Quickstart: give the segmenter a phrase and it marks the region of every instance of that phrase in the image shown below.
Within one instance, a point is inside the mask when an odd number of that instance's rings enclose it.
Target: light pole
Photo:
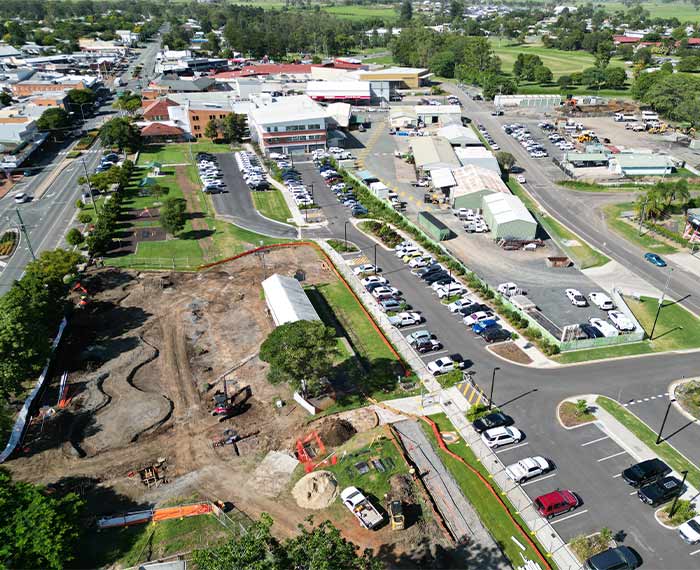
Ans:
[[[495,376],[497,371],[500,370],[500,367],[494,367],[493,370],[492,374],[492,378],[490,390],[489,402],[488,409],[490,410],[492,409],[493,401],[493,396],[495,380]]]
[[[347,227],[348,223],[351,223],[349,221],[345,221],[344,224],[344,241],[345,249],[347,250],[348,245],[347,238]]]
[[[642,226],[645,214],[646,208],[647,203],[649,199],[648,195],[647,195],[642,205],[640,214],[638,231],[638,235],[640,235],[641,237],[642,231]]]
[[[665,296],[669,286],[671,277],[672,276],[673,268],[669,268],[667,280],[661,297],[659,301],[654,321],[650,335],[650,341],[653,341],[653,337],[662,306],[664,301]]]
[[[672,518],[674,516],[678,500],[681,494],[688,474],[688,470],[682,471],[683,477],[679,490],[675,497],[669,513],[669,518]]]
[[[374,273],[376,276],[377,270],[377,245],[379,245],[375,243],[374,246]]]
[[[661,426],[657,435],[656,441],[656,445],[659,445],[662,441],[662,434],[672,405],[675,400],[674,398],[670,398]]]
[[[33,260],[36,260],[36,256],[31,244],[30,238],[18,208],[16,208],[16,213],[19,220],[19,227],[21,231],[24,235],[27,241],[28,248]]]
[[[96,214],[98,214],[95,201],[92,190],[89,178],[89,176],[85,161],[84,159],[81,159],[82,164],[84,168],[87,186],[88,186],[88,191],[90,195],[93,207],[94,210]]]

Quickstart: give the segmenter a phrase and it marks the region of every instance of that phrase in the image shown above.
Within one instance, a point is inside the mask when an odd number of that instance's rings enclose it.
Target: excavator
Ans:
[[[89,300],[89,293],[87,289],[78,281],[72,289],[72,291],[80,291],[80,299],[78,303],[79,307],[84,307],[88,304]]]

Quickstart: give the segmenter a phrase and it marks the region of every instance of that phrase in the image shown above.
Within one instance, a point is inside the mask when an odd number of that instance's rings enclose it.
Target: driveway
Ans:
[[[243,179],[232,153],[218,155],[218,159],[228,190],[224,193],[211,195],[216,212],[239,227],[261,234],[272,237],[294,239],[298,237],[297,228],[261,216],[255,207],[252,200],[251,191]]]

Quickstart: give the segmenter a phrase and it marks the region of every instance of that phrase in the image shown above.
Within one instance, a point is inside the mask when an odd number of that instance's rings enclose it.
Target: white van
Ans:
[[[14,199],[15,203],[20,204],[24,203],[29,201],[30,197],[25,193],[24,192],[20,192],[14,195]]]

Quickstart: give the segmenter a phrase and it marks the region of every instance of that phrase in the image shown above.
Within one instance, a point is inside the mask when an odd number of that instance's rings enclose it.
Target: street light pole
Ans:
[[[665,297],[667,291],[670,283],[671,275],[672,277],[673,268],[669,268],[669,271],[666,283],[660,299],[658,305],[654,321],[650,335],[650,341],[653,341],[654,332],[660,313]]]
[[[345,249],[347,250],[348,245],[347,238],[347,226],[349,222],[350,221],[345,221],[344,224],[344,241]]]
[[[675,497],[669,513],[669,518],[672,518],[674,516],[678,500],[680,496],[688,474],[688,470],[682,471],[683,477],[680,488],[678,492]]]
[[[672,405],[675,400],[674,398],[670,398],[661,426],[657,435],[656,444],[659,445],[662,441],[662,434]]]
[[[16,213],[19,220],[19,227],[21,231],[24,235],[27,241],[29,251],[30,251],[33,260],[36,260],[36,256],[32,247],[30,239],[24,223],[18,208],[16,208]]]
[[[493,396],[495,380],[495,376],[497,371],[500,370],[500,367],[494,367],[493,370],[492,374],[492,378],[490,390],[489,402],[488,409],[491,410],[492,408],[493,400]]]
[[[374,246],[374,272],[376,276],[377,268],[377,245],[379,245],[375,243]]]
[[[82,164],[84,168],[85,173],[86,181],[94,210],[96,214],[98,214],[95,201],[92,190],[89,178],[89,176],[85,161],[84,159],[81,159]]]

